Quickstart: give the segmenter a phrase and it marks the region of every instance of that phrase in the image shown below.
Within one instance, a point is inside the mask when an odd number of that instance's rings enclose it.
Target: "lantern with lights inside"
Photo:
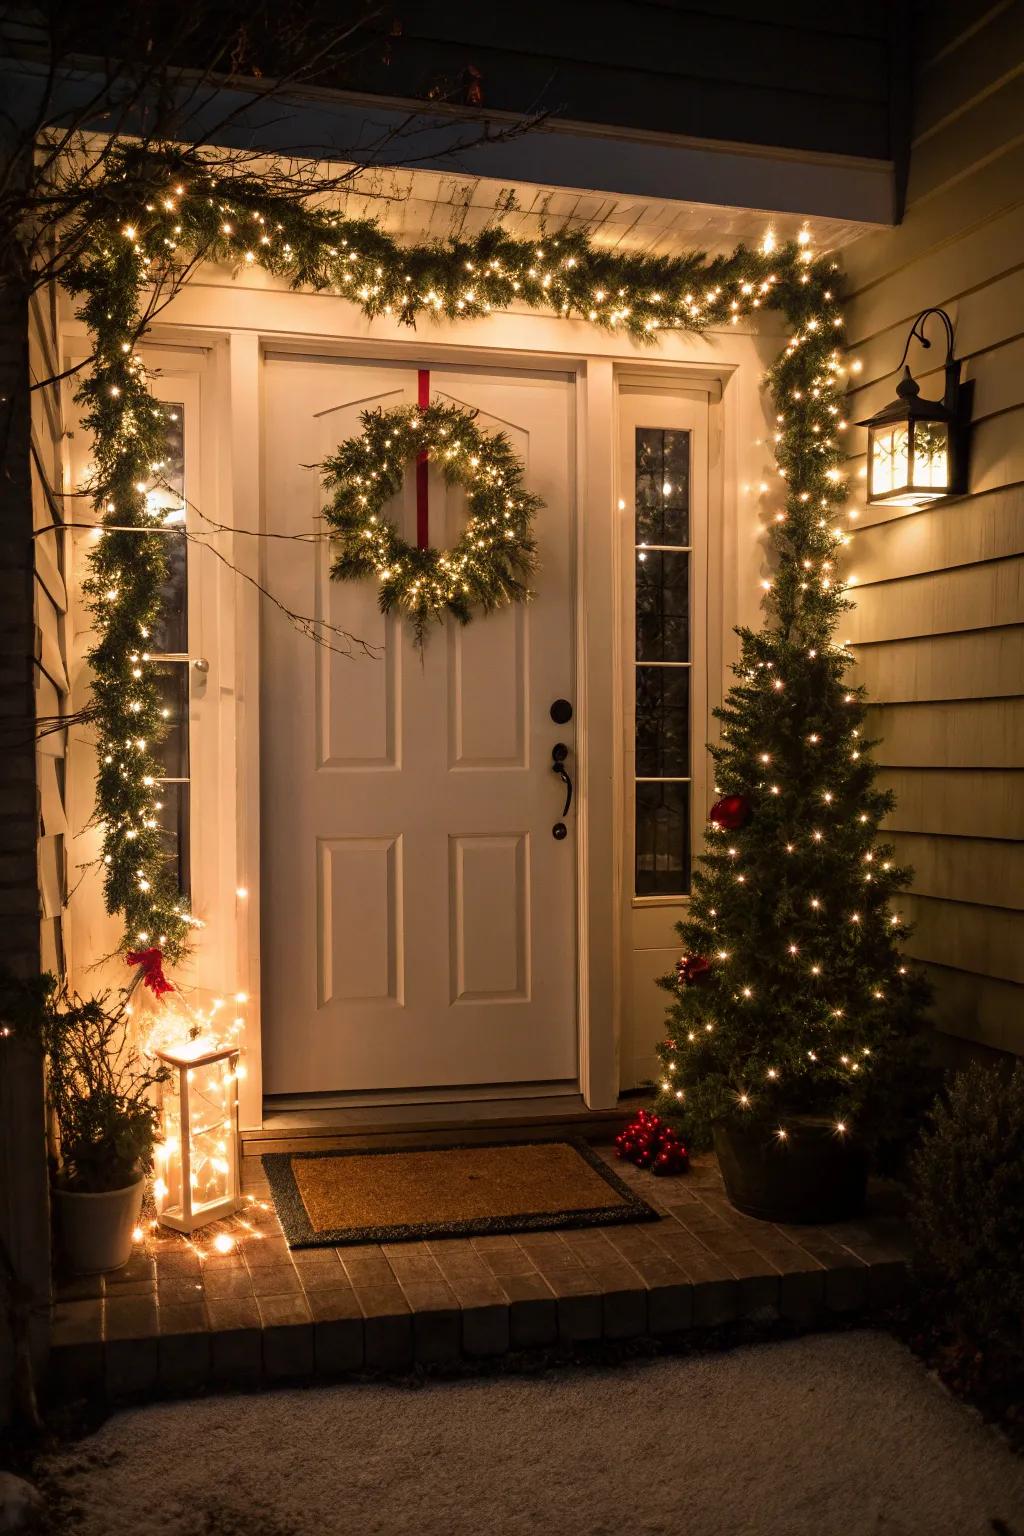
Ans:
[[[238,1106],[239,1050],[236,1044],[223,1045],[198,1035],[156,1051],[157,1057],[172,1070],[169,1081],[163,1086],[162,1139],[156,1146],[157,1175],[153,1187],[159,1223],[184,1234],[236,1212],[240,1206],[238,1146]]]
[[[931,315],[939,316],[944,324],[947,342],[944,395],[941,400],[923,399],[908,366],[897,388],[897,399],[860,424],[868,428],[867,499],[870,504],[914,508],[951,495],[965,494],[967,487],[967,448],[971,386],[960,383],[961,363],[953,357],[953,329],[948,315],[943,309],[928,309],[917,318],[908,337],[900,365],[904,366],[912,339],[917,339],[925,349],[931,345],[922,328]]]

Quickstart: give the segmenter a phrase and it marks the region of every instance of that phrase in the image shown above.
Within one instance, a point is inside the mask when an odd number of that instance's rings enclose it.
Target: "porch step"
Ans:
[[[611,1142],[635,1112],[634,1100],[607,1110],[589,1110],[577,1095],[554,1098],[492,1100],[460,1104],[426,1103],[386,1106],[337,1107],[326,1109],[267,1111],[262,1128],[241,1133],[243,1158],[257,1158],[271,1152],[325,1151],[340,1149],[362,1150],[385,1146],[438,1145],[454,1141],[474,1143],[499,1139],[511,1141],[572,1137],[594,1142]]]
[[[697,1159],[689,1176],[663,1180],[623,1163],[615,1167],[662,1215],[650,1224],[346,1249],[287,1250],[256,1161],[246,1163],[246,1181],[257,1200],[233,1252],[221,1255],[207,1230],[192,1243],[163,1231],[148,1237],[125,1270],[60,1287],[54,1311],[49,1390],[55,1402],[87,1397],[111,1402],[277,1383],[324,1380],[363,1372],[394,1373],[529,1350],[567,1353],[589,1341],[664,1338],[752,1319],[767,1326],[782,1320],[806,1329],[833,1326],[837,1316],[875,1313],[897,1302],[907,1283],[907,1241],[891,1188],[874,1188],[868,1214],[863,1220],[814,1228],[780,1227],[742,1217],[727,1203],[714,1159]]]

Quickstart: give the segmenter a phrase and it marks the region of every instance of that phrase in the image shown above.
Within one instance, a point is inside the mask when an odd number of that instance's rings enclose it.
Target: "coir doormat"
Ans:
[[[292,1248],[387,1242],[593,1226],[657,1219],[657,1213],[637,1195],[582,1141],[558,1141],[438,1146],[434,1147],[263,1154],[262,1161],[285,1237]]]

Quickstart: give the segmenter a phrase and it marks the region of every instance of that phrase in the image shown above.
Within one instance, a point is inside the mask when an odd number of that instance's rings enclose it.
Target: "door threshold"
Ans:
[[[487,1083],[464,1085],[443,1085],[426,1088],[401,1088],[268,1094],[263,1099],[264,1120],[277,1113],[305,1113],[366,1108],[384,1112],[394,1107],[447,1106],[454,1109],[463,1104],[529,1100],[573,1099],[583,1104],[576,1078],[513,1083]]]
[[[352,1149],[382,1145],[436,1144],[444,1140],[483,1141],[505,1136],[510,1140],[540,1139],[546,1136],[574,1136],[589,1140],[610,1140],[629,1118],[627,1109],[590,1110],[579,1094],[472,1101],[350,1106],[313,1109],[267,1111],[262,1128],[242,1132],[243,1154],[248,1157],[272,1151]]]

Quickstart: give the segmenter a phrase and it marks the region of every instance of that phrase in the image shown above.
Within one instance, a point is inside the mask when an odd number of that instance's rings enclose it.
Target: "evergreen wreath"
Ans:
[[[362,435],[346,440],[323,465],[326,486],[334,491],[324,515],[334,537],[337,552],[330,571],[333,579],[377,578],[381,611],[399,610],[411,619],[417,646],[423,648],[427,626],[448,614],[467,625],[476,606],[486,612],[531,597],[527,582],[537,565],[532,519],[544,502],[523,487],[525,470],[503,433],[487,434],[474,425],[475,412],[458,406],[433,404],[362,413]],[[466,487],[470,513],[464,532],[452,549],[420,548],[405,541],[382,510],[402,488],[405,462],[424,451],[439,467],[447,483]]]

